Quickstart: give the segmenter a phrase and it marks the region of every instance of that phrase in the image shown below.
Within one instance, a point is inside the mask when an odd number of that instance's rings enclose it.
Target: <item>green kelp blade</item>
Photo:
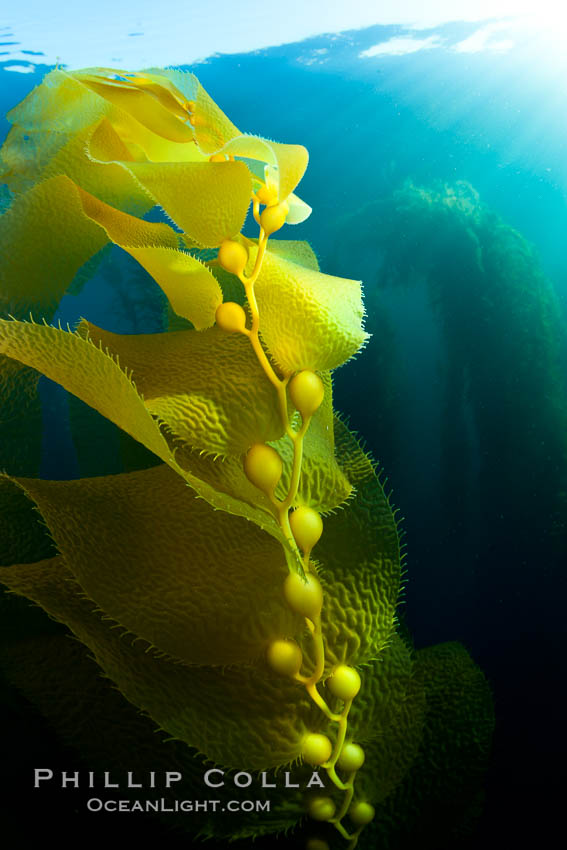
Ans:
[[[166,438],[174,448],[176,461],[182,469],[209,483],[220,499],[225,497],[228,505],[235,502],[246,506],[245,511],[226,508],[230,512],[245,516],[253,521],[262,528],[281,540],[279,533],[274,530],[280,528],[274,516],[273,506],[268,497],[256,488],[244,474],[243,456],[216,457],[185,445],[176,444],[176,440],[166,434]]]
[[[39,376],[36,371],[0,354],[0,471],[6,471],[11,474],[34,475],[38,474],[41,461],[42,431],[42,416],[41,405],[37,390]]]
[[[279,415],[276,391],[267,379],[247,339],[237,334],[227,334],[215,327],[199,333],[194,330],[145,335],[123,335],[111,333],[84,321],[78,329],[98,345],[120,359],[120,363],[130,372],[148,411],[160,419],[175,438],[191,447],[221,456],[243,455],[253,443],[276,439],[284,431]]]
[[[334,431],[337,462],[354,490],[353,496],[340,508],[324,518],[324,532],[312,554],[321,566],[323,582],[330,588],[322,613],[323,629],[327,639],[327,657],[330,666],[337,663],[363,663],[378,657],[393,635],[395,627],[395,612],[401,581],[400,543],[396,519],[371,460],[360,447],[355,437],[339,419],[335,418]]]
[[[191,490],[179,475],[166,465],[131,473],[57,482],[29,479],[14,480],[37,506],[57,547],[84,593],[110,618],[157,649],[190,664],[224,665],[253,661],[263,656],[270,641],[281,635],[301,633],[304,621],[286,605],[281,588],[288,572],[282,547],[270,536],[245,519],[215,510]]]
[[[13,195],[18,195],[32,188],[40,179],[47,165],[61,148],[69,142],[70,137],[62,133],[30,131],[15,124],[10,130],[0,150],[0,180],[5,181],[6,189],[8,184]]]
[[[257,771],[288,764],[298,758],[305,732],[321,721],[305,693],[292,682],[275,676],[264,666],[237,666],[221,669],[210,667],[190,667],[158,657],[141,641],[133,642],[96,613],[94,603],[81,597],[81,590],[59,557],[50,561],[3,570],[0,575],[7,587],[39,604],[54,618],[66,624],[91,651],[105,674],[112,679],[127,699],[150,716],[158,726],[211,759],[228,768]]]
[[[183,444],[224,457],[239,456],[238,468],[243,468],[240,458],[253,443],[274,440],[282,431],[276,393],[266,378],[247,340],[237,335],[228,335],[216,327],[199,334],[193,331],[153,335],[115,335],[83,321],[78,331],[87,333],[92,340],[119,357],[121,363],[130,370],[137,387],[144,398],[147,409],[165,424],[170,434]],[[336,462],[334,453],[331,376],[325,375],[326,394],[324,403],[314,416],[304,442],[304,458],[299,496],[301,501],[323,511],[334,509],[349,497],[352,488]],[[287,490],[293,458],[293,445],[285,435],[274,444],[287,467],[278,494],[281,498]],[[242,486],[244,476],[239,474]]]
[[[326,662],[328,671],[338,663],[363,664],[379,657],[395,632],[395,613],[401,582],[401,555],[397,520],[370,457],[362,450],[355,437],[336,416],[334,422],[335,449],[339,470],[354,492],[341,506],[324,517],[324,532],[313,552],[324,588],[325,600],[322,613],[323,627],[326,638]],[[262,526],[261,518],[271,510],[268,500],[252,486],[243,473],[241,460],[236,457],[216,460],[184,449],[175,453],[177,462],[211,484],[217,493],[229,499],[237,498],[248,505],[249,517]],[[304,644],[305,652],[310,653],[309,639]]]
[[[155,203],[138,181],[119,163],[134,159],[128,147],[102,112],[94,123],[85,126],[75,132],[55,133],[48,128],[28,131],[19,126],[13,128],[0,152],[4,171],[3,178],[17,195],[55,177],[65,176],[86,191],[114,207],[138,216],[144,215]]]
[[[85,215],[78,195],[72,188],[73,184],[65,176],[45,181],[17,198],[0,219],[0,253],[2,260],[0,271],[0,308],[5,314],[20,315],[33,308],[34,313],[49,318],[53,315],[61,298],[81,266],[108,242],[105,232]]]
[[[218,489],[215,478],[223,478],[224,466],[197,457],[194,453],[184,454],[181,466],[131,381],[112,357],[79,336],[48,327],[15,322],[0,322],[0,348],[6,353],[41,370],[141,442],[169,465],[214,507],[248,518],[280,540],[282,535],[269,504],[265,505],[248,483],[243,495],[237,488],[243,479],[240,458],[236,459],[226,485]],[[384,642],[392,629],[393,611],[399,584],[399,552],[395,521],[369,461],[353,441],[347,438],[342,450],[337,439],[338,456],[344,455],[344,468],[358,492],[352,510],[339,511],[326,520],[326,530],[316,555],[325,569],[335,573],[337,590],[345,597],[324,607],[334,634],[342,631],[350,654],[362,648],[372,655]],[[350,618],[351,598],[355,600],[363,585],[371,592],[376,608],[360,605],[354,622]]]
[[[418,651],[415,656],[416,674],[423,683],[426,699],[425,723],[420,748],[413,765],[400,786],[377,807],[375,822],[368,828],[369,838],[375,845],[399,847],[451,848],[460,844],[479,816],[482,806],[482,781],[487,765],[494,725],[494,716],[490,689],[484,676],[461,645],[456,643],[445,643]],[[368,795],[373,794],[371,775],[362,770],[357,778],[361,792]]]
[[[134,473],[66,482],[21,479],[17,482],[38,506],[51,535],[83,590],[109,616],[159,649],[190,663],[230,664],[261,657],[270,641],[283,634],[302,638],[303,624],[285,605],[281,589],[287,573],[283,551],[277,542],[249,521],[215,511],[206,502],[197,499],[180,478],[166,465]],[[339,655],[345,640],[352,654],[348,661],[365,662],[370,651],[378,652],[392,618],[382,605],[378,612],[368,612],[367,599],[381,577],[370,573],[351,537],[352,551],[348,566],[355,590],[346,606],[344,581],[335,582],[328,567],[324,572],[326,605],[331,612],[343,611],[328,628],[328,664]],[[358,635],[357,626],[368,626],[377,614],[385,619],[381,629]],[[224,620],[223,630],[216,629],[220,617]],[[335,517],[329,518],[332,539]],[[348,516],[352,510],[349,503],[344,510]]]
[[[197,493],[217,509],[248,518],[286,545],[286,543],[269,502],[256,497],[253,507],[229,489],[217,490],[207,479],[192,471],[191,455],[186,456],[183,468],[175,459],[175,447],[168,443],[129,376],[122,369],[113,357],[80,336],[51,327],[21,322],[0,320],[0,352],[38,370],[95,409],[147,448],[184,478]],[[195,464],[205,474],[210,464]],[[216,467],[215,475],[222,474],[222,467]]]
[[[159,465],[161,460],[123,430],[72,394],[67,394],[70,429],[80,478],[114,474],[122,472],[129,472]]]
[[[17,485],[7,475],[0,475],[0,566],[4,567],[16,563],[32,563],[39,560],[50,557],[54,554],[54,545],[41,516]]]
[[[84,646],[63,636],[43,636],[0,647],[0,668],[8,680],[35,705],[65,744],[73,747],[93,772],[102,778],[104,770],[122,776],[126,764],[136,781],[143,781],[153,771],[157,777],[164,777],[166,772],[178,771],[183,777],[180,787],[159,787],[159,797],[164,798],[170,809],[163,819],[186,834],[235,839],[279,832],[289,829],[303,816],[304,808],[301,791],[284,787],[284,777],[268,774],[268,781],[277,787],[262,790],[259,782],[254,784],[254,800],[270,800],[270,808],[259,812],[233,812],[230,818],[220,816],[205,805],[189,814],[172,811],[182,789],[184,797],[195,801],[209,799],[211,791],[204,782],[204,772],[216,766],[199,757],[180,740],[166,740],[164,735],[156,734],[155,725],[124,699],[114,686],[100,675],[100,668],[88,657]],[[232,777],[227,775],[224,786],[214,790],[223,807],[230,799],[249,799],[250,789],[238,790],[233,784]],[[139,799],[139,790],[121,788],[121,798]]]
[[[164,460],[169,460],[171,454],[154,421],[144,408],[143,402],[131,381],[114,360],[78,335],[45,325],[14,321],[0,320],[0,352],[38,370],[79,397],[137,438]]]
[[[426,702],[422,677],[417,675],[411,653],[398,637],[394,636],[379,658],[360,668],[362,685],[349,713],[348,728],[348,738],[362,746],[366,755],[364,767],[355,778],[356,799],[365,798],[374,805],[385,799],[402,781],[414,762],[422,741]],[[321,692],[330,705],[340,710],[340,705],[325,687]]]

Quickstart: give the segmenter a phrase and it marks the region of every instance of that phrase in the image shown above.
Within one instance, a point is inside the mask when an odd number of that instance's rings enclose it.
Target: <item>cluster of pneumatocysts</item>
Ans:
[[[349,843],[349,850],[355,847],[360,832],[374,817],[374,808],[365,800],[354,800],[354,777],[366,759],[362,747],[348,738],[347,721],[351,705],[361,686],[360,676],[354,668],[344,664],[337,665],[324,683],[339,709],[333,711],[317,688],[324,676],[325,656],[321,620],[324,593],[310,554],[323,533],[323,522],[319,513],[309,506],[298,504],[304,438],[312,418],[323,402],[324,388],[321,378],[313,371],[306,369],[280,378],[265,353],[259,338],[259,315],[254,286],[260,272],[269,236],[284,225],[288,211],[288,203],[279,200],[276,186],[267,181],[252,196],[254,217],[260,228],[255,263],[249,276],[244,272],[249,262],[249,240],[242,236],[222,241],[216,261],[227,271],[237,276],[244,286],[249,310],[249,318],[242,306],[234,302],[223,302],[216,311],[216,323],[222,330],[247,336],[267,377],[276,389],[282,425],[293,444],[293,458],[288,491],[282,499],[275,495],[283,473],[283,460],[272,446],[262,443],[252,445],[244,458],[244,471],[250,482],[269,498],[287,543],[286,554],[289,572],[282,589],[288,607],[304,618],[312,644],[313,668],[309,675],[302,673],[303,653],[295,639],[284,637],[272,641],[267,650],[267,662],[277,674],[291,678],[301,684],[332,725],[332,736],[310,731],[303,737],[301,753],[304,763],[325,769],[332,784],[344,794],[338,807],[331,796],[315,796],[308,801],[308,810],[313,820],[332,823]],[[301,418],[301,425],[296,429],[290,425],[288,413],[288,396]],[[313,838],[308,841],[307,850],[328,850],[328,845],[323,839]],[[355,828],[350,834],[341,823],[347,814]]]

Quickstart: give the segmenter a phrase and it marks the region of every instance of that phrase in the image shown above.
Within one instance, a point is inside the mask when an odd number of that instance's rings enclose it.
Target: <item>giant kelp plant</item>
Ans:
[[[463,181],[426,187],[408,181],[386,201],[381,201],[364,215],[373,231],[372,243],[379,252],[381,283],[410,286],[424,277],[440,324],[447,355],[443,360],[445,405],[442,414],[442,473],[443,501],[449,520],[455,525],[475,524],[475,538],[484,533],[485,540],[504,539],[508,550],[515,545],[524,561],[530,548],[541,555],[541,540],[534,538],[534,517],[543,517],[543,525],[555,527],[557,545],[566,550],[564,508],[567,485],[567,396],[564,379],[564,322],[554,287],[542,272],[537,254],[523,236],[482,202],[473,186]],[[468,470],[472,460],[480,470],[476,479]],[[474,492],[477,511],[471,511],[470,494]],[[457,493],[456,469],[464,489]]]
[[[203,767],[262,774],[269,809],[230,816],[203,811],[182,824],[207,838],[238,839],[288,831],[312,850],[374,845],[380,832],[382,846],[454,846],[455,836],[476,810],[492,727],[490,696],[483,676],[460,645],[448,644],[416,652],[395,618],[402,563],[397,523],[374,466],[332,407],[332,371],[352,357],[366,341],[360,283],[322,274],[309,244],[272,238],[285,225],[304,221],[311,209],[293,193],[307,166],[306,148],[241,134],[189,73],[173,70],[129,73],[98,69],[71,73],[55,70],[9,116],[14,125],[2,150],[3,176],[13,199],[1,220],[0,353],[2,404],[2,581],[11,593],[4,602],[4,619],[15,626],[0,654],[5,676],[37,704],[54,728],[94,766],[158,770],[176,764],[183,771],[185,796],[207,798]],[[119,334],[82,320],[74,332],[49,324],[64,293],[78,289],[107,244],[113,243],[145,269],[169,301],[171,323],[161,334]],[[125,432],[131,443],[116,474],[53,482],[35,477],[41,458],[41,422],[37,388],[39,374],[49,377]],[[17,596],[28,597],[79,639],[80,645],[36,616],[28,629]],[[142,464],[131,451],[133,441],[152,453]],[[239,791],[234,786],[215,789],[215,796],[231,800]],[[256,236],[242,233],[250,205]],[[166,214],[158,222],[143,217],[155,206]],[[80,420],[88,435],[101,419]],[[148,802],[139,793],[131,803],[143,810]],[[170,736],[166,742],[152,732],[156,726]]]

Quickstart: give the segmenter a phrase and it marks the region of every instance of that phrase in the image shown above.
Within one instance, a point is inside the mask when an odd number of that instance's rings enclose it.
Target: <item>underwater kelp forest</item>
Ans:
[[[170,847],[350,850],[511,846],[533,830],[542,841],[561,773],[559,725],[567,489],[567,407],[565,327],[567,268],[559,235],[567,224],[558,156],[551,145],[524,155],[493,90],[488,58],[429,48],[402,56],[395,28],[378,27],[185,66],[40,67],[26,79],[0,69],[3,136],[0,157],[0,688],[11,788],[2,811],[6,834],[31,841],[56,829],[66,847],[84,840],[155,841]],[[465,30],[440,28],[447,45]],[[534,127],[544,122],[531,100]]]
[[[440,492],[447,525],[476,536],[476,544],[488,545],[503,531],[508,544],[523,549],[540,545],[529,525],[535,499],[555,531],[557,546],[565,547],[564,520],[567,466],[567,399],[564,375],[565,357],[565,325],[557,292],[542,271],[536,254],[524,237],[483,204],[473,186],[464,182],[423,187],[408,182],[389,198],[363,209],[368,230],[358,232],[359,245],[371,245],[375,253],[366,261],[372,265],[379,289],[395,286],[410,287],[424,281],[445,350],[443,358],[441,421]],[[377,327],[375,331],[381,349],[392,350],[389,338]],[[455,489],[454,470],[460,468],[460,487]],[[382,407],[392,407],[385,399]]]

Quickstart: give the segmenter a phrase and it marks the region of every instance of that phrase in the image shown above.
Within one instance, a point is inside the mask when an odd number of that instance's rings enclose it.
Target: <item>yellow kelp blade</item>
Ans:
[[[331,375],[323,372],[320,377],[323,381],[325,393],[323,402],[312,418],[303,442],[303,453],[302,468],[297,499],[298,504],[307,505],[322,513],[327,512],[339,506],[351,495],[352,487],[337,462],[335,455]],[[284,473],[276,491],[277,498],[284,499],[289,490],[294,450],[293,443],[285,436],[273,444],[284,462]]]
[[[222,302],[222,292],[216,280],[207,268],[195,258],[174,248],[162,247],[146,247],[136,248],[123,246],[128,253],[137,260],[159,285],[166,295],[175,313],[191,321],[198,331],[214,325],[216,309]]]
[[[267,189],[267,196],[282,197],[278,187],[280,182],[279,172],[278,168],[267,164],[264,167],[264,181],[258,175],[258,166],[254,171],[254,188],[255,192],[260,192],[260,198],[264,204],[267,199],[263,194]],[[312,212],[312,208],[302,200],[295,194],[291,191],[285,199],[288,209],[285,219],[286,224],[298,224],[306,220]]]
[[[214,325],[216,309],[222,301],[222,293],[219,285],[213,275],[201,262],[178,249],[178,237],[171,227],[162,223],[152,223],[141,220],[108,206],[75,186],[86,214],[104,228],[109,238],[136,259],[156,281],[166,295],[174,311],[191,322],[198,330]]]
[[[142,131],[147,132],[126,113],[116,109],[62,72],[53,72],[31,95],[9,114],[15,125],[1,150],[3,178],[15,192],[23,192],[37,181],[63,174],[104,201],[134,214],[143,215],[153,204],[136,179],[115,163],[131,158],[131,152],[113,128],[109,118],[128,128],[130,138],[137,135],[136,126]],[[93,161],[86,153],[90,145],[100,152],[103,163]],[[74,111],[75,104],[85,108],[79,118]]]
[[[247,520],[218,511],[194,493],[167,464],[132,473],[58,482],[19,478],[13,480],[36,504],[57,547],[84,592],[108,616],[161,651],[188,663],[222,665],[252,661],[263,656],[269,641],[283,634],[301,633],[304,621],[287,606],[281,588],[288,573],[282,546]]]
[[[254,136],[243,135],[232,139],[224,145],[220,152],[230,155],[265,162],[272,167],[271,173],[278,193],[277,200],[284,201],[296,187],[305,173],[308,162],[308,152],[304,146],[278,143]]]
[[[103,118],[99,123],[89,127],[81,134],[77,134],[54,156],[45,169],[42,177],[54,176],[64,174],[80,187],[110,205],[133,215],[141,216],[151,209],[155,202],[129,171],[122,166],[122,161],[132,161],[132,155],[107,119]]]
[[[53,137],[57,138],[59,134],[29,132],[25,140],[21,140],[22,130],[14,128],[1,152],[3,160],[10,166],[13,174],[4,177],[17,195],[33,186],[50,178],[64,175],[78,185],[112,206],[138,216],[143,216],[155,203],[131,173],[118,164],[123,159],[130,160],[131,154],[107,120],[103,119],[100,123],[87,127],[82,131],[68,137],[63,137],[59,145],[51,144]],[[94,145],[103,154],[102,161],[96,161],[87,155],[87,150]],[[31,145],[32,153],[28,153]]]
[[[180,116],[177,110],[175,112],[163,105],[159,98],[154,97],[151,92],[122,83],[118,80],[113,80],[92,74],[87,71],[78,71],[73,74],[75,78],[97,94],[122,110],[128,113],[141,124],[154,133],[173,142],[189,142],[193,139],[192,128]]]
[[[62,557],[35,564],[16,566],[1,571],[0,578],[8,588],[36,602],[54,618],[66,624],[91,651],[104,673],[112,679],[127,699],[149,714],[160,727],[221,765],[242,770],[262,770],[290,763],[298,758],[311,713],[311,704],[303,689],[292,682],[277,676],[264,665],[227,667],[222,671],[215,667],[190,667],[159,658],[141,640],[134,643],[110,622],[102,620],[94,610],[94,603],[82,597],[80,586],[75,583]]]
[[[260,334],[271,356],[287,375],[304,368],[316,371],[333,369],[343,364],[359,350],[368,337],[362,327],[364,312],[360,282],[326,275],[266,251],[255,289],[260,316]],[[250,250],[251,260],[255,254],[255,247]]]
[[[112,203],[111,197],[100,193],[112,191],[117,193],[120,183],[131,178],[107,168],[96,190],[92,182],[98,166],[88,160],[85,150],[94,130],[103,119],[113,127],[128,155],[106,155],[106,159],[133,159],[168,162],[207,161],[208,157],[200,151],[192,138],[185,142],[172,142],[152,132],[129,114],[96,94],[64,71],[52,71],[44,80],[25,100],[9,113],[9,118],[14,124],[1,150],[1,176],[15,192],[24,191],[42,178],[65,172],[84,187]],[[135,181],[130,188],[130,205],[120,204],[121,208],[134,212],[139,212],[133,205],[136,194],[141,192]]]
[[[272,238],[268,241],[266,251],[279,257],[311,270],[319,271],[319,266],[317,258],[308,241],[290,240],[280,240]],[[234,301],[245,307],[246,299],[241,281],[233,274],[227,271],[217,262],[209,262],[209,267],[212,273],[218,281],[222,289],[225,301]],[[243,243],[248,249],[251,256],[246,268],[246,274],[251,275],[257,250],[257,239],[242,238]]]
[[[147,222],[113,208],[78,187],[63,175],[47,180],[16,199],[0,221],[4,223],[0,236],[0,249],[4,249],[7,260],[0,274],[7,312],[20,314],[31,306],[53,310],[71,282],[78,268],[109,239],[127,251],[149,272],[164,291],[176,313],[188,319],[198,328],[210,327],[214,322],[216,309],[223,299],[218,282],[204,265],[184,252],[177,250],[178,236],[168,224]],[[63,233],[67,239],[73,234],[75,238],[62,245]],[[50,293],[50,287],[58,287]]]
[[[97,68],[78,72],[82,77],[86,75],[100,84],[115,84],[122,87],[129,87],[149,94],[159,102],[161,106],[178,117],[185,124],[191,111],[187,100],[168,79],[150,71],[140,72],[129,72],[116,69]]]
[[[208,161],[208,157],[201,152],[193,140],[189,142],[173,142],[158,135],[142,125],[129,115],[116,110],[116,114],[112,114],[109,119],[114,129],[128,150],[132,160],[139,161],[162,162],[187,162],[194,161],[201,162]]]
[[[68,73],[57,68],[47,74],[40,85],[34,88],[30,94],[7,114],[7,120],[27,131],[49,131],[66,135],[71,135],[98,121],[109,112],[109,105]]]
[[[223,147],[231,138],[240,135],[240,131],[228,118],[208,94],[196,77],[192,73],[177,69],[151,69],[151,71],[142,73],[161,83],[168,80],[188,103],[194,104],[191,109],[194,137],[200,149],[207,154],[213,153]]]
[[[76,186],[85,214],[104,228],[109,238],[136,259],[156,281],[163,290],[176,313],[192,322],[198,330],[214,325],[216,309],[222,301],[222,292],[215,278],[200,261],[177,249],[178,237],[171,227],[163,223],[150,223],[131,216],[105,204]]]
[[[266,378],[247,339],[237,334],[227,334],[215,327],[199,333],[194,330],[146,335],[123,335],[107,332],[84,321],[80,327],[82,333],[87,333],[94,342],[118,357],[121,364],[129,370],[148,410],[162,421],[169,432],[182,442],[211,454],[240,456],[254,443],[278,438],[284,429],[279,416],[276,391]]]
[[[139,72],[132,72],[101,68],[73,72],[75,78],[117,107],[126,112],[155,134],[174,143],[194,139],[203,153],[211,153],[218,150],[230,139],[240,134],[238,130],[210,97],[193,74],[176,69],[152,69]]]
[[[181,467],[175,460],[175,448],[169,445],[161,431],[159,425],[146,408],[131,379],[111,356],[77,334],[65,332],[52,327],[13,321],[0,320],[0,353],[33,367],[62,386],[129,434],[166,463],[186,480],[200,496],[218,509],[248,518],[286,545],[285,539],[271,509],[257,497],[255,509],[231,491],[219,491],[197,472],[193,474],[190,462]],[[204,463],[198,470],[206,472],[208,465]]]
[[[4,178],[14,190],[21,191],[35,181],[64,173],[85,189],[110,204],[136,214],[142,214],[152,205],[147,191],[131,173],[121,167],[120,163],[139,159],[160,162],[172,160],[174,164],[195,161],[207,164],[207,157],[200,153],[192,138],[192,131],[188,129],[188,138],[176,143],[153,133],[130,114],[91,92],[76,80],[65,75],[56,78],[58,85],[49,85],[49,77],[37,90],[32,103],[25,109],[26,101],[14,111],[13,118],[17,125],[2,150]],[[85,91],[93,101],[86,104],[89,120],[78,120],[74,114],[69,114],[67,127],[64,118],[74,102],[83,103]],[[248,185],[239,221],[228,229],[231,236],[240,229],[250,197]],[[59,116],[53,109],[60,95]],[[33,118],[34,108],[39,106],[40,115]],[[230,188],[223,185],[220,190],[231,194]],[[150,95],[146,95],[153,104],[158,102]],[[40,109],[47,97],[47,109]],[[187,200],[181,208],[189,206]],[[155,174],[151,185],[156,184]],[[23,138],[30,133],[30,139]]]
[[[86,146],[88,154],[84,161],[98,167],[97,176],[105,177],[105,169],[122,168],[155,203],[160,205],[186,235],[204,247],[215,247],[226,238],[234,236],[242,229],[251,197],[252,183],[250,172],[243,162],[230,162],[187,161],[179,162],[136,162],[129,153],[112,124],[104,118],[92,132]],[[82,180],[76,180],[98,198],[102,196],[97,188],[86,186]],[[112,184],[112,172],[108,171],[107,180]]]
[[[189,237],[205,247],[217,247],[224,239],[234,237],[242,229],[251,197],[252,184],[250,173],[243,162],[208,163],[189,162],[183,163],[150,163],[124,162],[124,167],[133,174],[155,201],[166,211],[168,215]]]
[[[126,249],[130,248],[163,247],[174,249],[178,246],[178,237],[174,230],[166,223],[158,222],[148,222],[123,212],[105,203],[76,185],[66,177],[61,176],[46,182],[60,192],[65,192],[69,196],[76,195],[79,199],[85,215],[105,230],[109,240]]]

